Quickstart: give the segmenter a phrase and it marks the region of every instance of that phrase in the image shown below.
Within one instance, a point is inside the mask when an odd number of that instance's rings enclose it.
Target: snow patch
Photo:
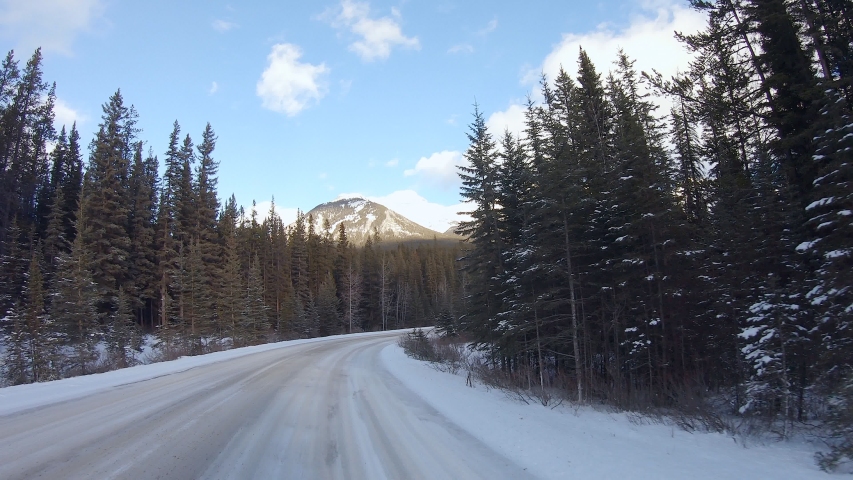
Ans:
[[[689,433],[670,425],[655,423],[639,424],[626,414],[598,411],[592,408],[564,405],[553,408],[535,404],[526,405],[509,399],[503,392],[478,385],[474,388],[465,387],[465,376],[441,372],[407,357],[397,345],[389,345],[380,352],[386,369],[404,385],[426,401],[442,415],[492,449],[524,468],[533,475],[545,479],[654,479],[671,478],[701,480],[771,478],[775,480],[825,479],[827,475],[818,469],[813,460],[813,447],[803,443],[750,444],[747,449],[730,435],[715,433]]]

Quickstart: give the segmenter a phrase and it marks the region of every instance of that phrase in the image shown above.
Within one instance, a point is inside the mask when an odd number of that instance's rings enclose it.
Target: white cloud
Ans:
[[[323,172],[318,175],[319,180],[320,179],[324,179],[328,178],[328,174],[325,172]]]
[[[512,103],[506,110],[495,112],[489,116],[486,122],[487,127],[492,135],[497,140],[503,137],[504,131],[507,130],[515,136],[520,137],[523,133],[525,126],[525,118],[526,106],[516,103]]]
[[[706,15],[672,0],[647,0],[643,4],[644,13],[633,17],[629,25],[622,30],[615,30],[606,24],[600,25],[593,31],[584,33],[565,33],[560,41],[545,58],[538,69],[531,69],[523,75],[522,84],[532,87],[534,99],[541,98],[538,85],[542,72],[552,81],[557,75],[561,66],[572,77],[576,76],[579,49],[583,47],[603,77],[610,70],[620,48],[634,61],[636,72],[658,70],[666,78],[675,74],[681,69],[686,69],[691,57],[684,47],[674,37],[674,32],[691,33],[701,30],[706,24]],[[506,110],[495,112],[489,116],[487,124],[493,135],[501,135],[506,127],[514,134],[519,134],[523,130],[525,105],[514,101]],[[661,98],[661,114],[668,111],[666,100]]]
[[[86,120],[86,117],[82,115],[61,99],[57,98],[54,105],[54,116],[55,114],[54,123],[58,130],[64,125],[69,132],[73,123],[77,122],[78,131],[80,128],[80,124]]]
[[[459,180],[457,167],[464,164],[465,160],[462,154],[457,151],[445,151],[437,152],[428,157],[423,157],[419,159],[413,169],[408,169],[404,171],[404,176],[417,176],[431,183],[446,189],[449,189],[458,185]]]
[[[208,94],[211,95],[212,95],[218,92],[219,87],[217,82],[215,81],[213,81],[209,89],[208,90]]]
[[[601,73],[606,73],[612,65],[620,48],[632,59],[636,60],[635,68],[639,71],[656,69],[666,77],[675,74],[678,70],[687,68],[691,56],[680,42],[674,38],[674,31],[693,33],[705,27],[707,18],[705,14],[673,0],[664,0],[660,2],[647,2],[643,4],[644,14],[635,16],[626,28],[617,31],[606,25],[600,25],[593,31],[581,34],[571,33],[563,34],[562,39],[547,56],[539,69],[528,72],[524,77],[524,83],[533,85],[538,83],[542,71],[551,80],[555,78],[561,66],[572,76],[576,75],[579,47],[583,48]]]
[[[317,65],[299,62],[302,55],[301,49],[294,44],[274,44],[268,58],[268,65],[257,84],[256,93],[262,100],[262,106],[270,110],[283,113],[289,116],[295,116],[313,103],[318,101],[326,94],[327,88],[323,79],[329,70],[324,63]]]
[[[460,54],[464,53],[466,54],[470,54],[474,52],[474,48],[472,45],[463,43],[464,44],[458,44],[453,46],[448,49],[448,53],[453,54]]]
[[[348,48],[355,53],[363,60],[368,62],[389,57],[393,47],[402,47],[416,50],[420,48],[420,43],[417,37],[408,37],[403,34],[399,21],[401,15],[397,9],[392,9],[392,17],[369,18],[370,8],[368,3],[356,2],[352,0],[342,0],[340,7],[333,10],[328,10],[320,17],[327,20],[334,28],[345,28],[359,38],[351,43]]]
[[[498,26],[498,22],[497,18],[493,18],[487,25],[486,27],[478,31],[477,34],[481,36],[485,36],[496,30]]]
[[[287,225],[296,221],[297,214],[297,208],[282,207],[276,203],[275,210],[276,214],[282,219],[284,225]],[[268,215],[272,205],[271,201],[256,202],[255,211],[257,212],[258,222],[262,222]],[[252,206],[246,208],[247,215],[251,214]]]
[[[385,163],[385,166],[390,168],[391,167],[395,167],[399,164],[399,160],[396,158],[392,159]]]
[[[439,232],[444,232],[455,222],[470,218],[464,214],[460,216],[458,212],[471,212],[472,206],[466,203],[459,203],[451,205],[443,205],[431,202],[412,189],[396,191],[384,196],[366,196],[356,193],[341,193],[337,199],[358,197],[367,199],[383,205],[397,212],[423,226]]]
[[[30,52],[40,46],[46,51],[52,51],[70,55],[72,42],[79,32],[89,30],[94,22],[102,16],[105,3],[101,0],[0,0],[0,35],[15,42],[21,51]]]
[[[229,31],[238,27],[236,23],[220,19],[218,19],[213,21],[211,25],[213,29],[214,29],[220,33],[225,33]]]

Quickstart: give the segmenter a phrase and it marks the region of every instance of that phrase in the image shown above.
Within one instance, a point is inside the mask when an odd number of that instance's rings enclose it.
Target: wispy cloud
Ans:
[[[299,61],[302,51],[296,44],[275,44],[268,56],[268,64],[256,86],[256,93],[262,100],[263,107],[273,111],[284,113],[289,116],[294,116],[318,101],[325,96],[327,90],[325,79],[330,70],[324,63],[317,65]]]
[[[214,80],[208,90],[208,95],[213,95],[218,92],[219,88],[219,84],[215,81]]]
[[[40,46],[46,51],[52,51],[70,55],[74,38],[81,32],[90,30],[95,22],[102,17],[105,8],[103,0],[0,0],[0,36],[10,40],[22,51],[29,52]]]
[[[321,17],[334,27],[340,29],[345,29],[356,36],[356,40],[349,44],[349,50],[355,53],[364,61],[369,62],[381,59],[387,59],[394,47],[399,47],[418,50],[421,45],[417,37],[409,37],[403,34],[400,22],[401,17],[400,13],[396,8],[392,9],[392,15],[378,18],[370,18],[370,5],[365,2],[356,2],[352,0],[343,0],[339,6],[334,9],[327,10]]]
[[[485,27],[477,31],[477,34],[481,36],[485,36],[496,30],[498,26],[498,22],[497,18],[493,18]]]
[[[220,19],[215,19],[211,25],[213,29],[221,33],[225,33],[238,27],[239,25],[233,22],[228,21]]]
[[[385,166],[390,168],[395,167],[399,164],[399,160],[396,158],[392,159],[385,163]]]
[[[65,125],[67,129],[70,129],[71,125],[76,122],[78,129],[81,127],[81,123],[85,122],[88,119],[63,100],[58,98],[56,98],[54,106],[54,122],[56,126],[60,128]]]
[[[448,49],[448,53],[453,54],[469,54],[474,52],[474,48],[471,44],[463,43],[459,44],[453,46]]]

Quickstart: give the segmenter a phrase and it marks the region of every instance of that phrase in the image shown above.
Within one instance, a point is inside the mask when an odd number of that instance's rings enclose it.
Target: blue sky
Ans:
[[[283,219],[290,221],[297,207],[306,210],[342,195],[357,194],[373,199],[431,228],[443,230],[461,208],[455,169],[467,145],[466,130],[476,100],[494,133],[521,128],[522,104],[529,93],[535,98],[539,73],[553,74],[562,64],[571,72],[582,44],[602,71],[608,68],[619,46],[637,60],[638,69],[656,68],[668,75],[685,66],[688,56],[672,38],[673,30],[692,31],[702,27],[703,17],[680,0],[607,0],[595,2],[445,0],[278,2],[66,0],[0,0],[0,42],[24,63],[36,46],[43,46],[45,80],[57,81],[57,125],[76,120],[84,138],[90,139],[100,119],[100,107],[117,88],[138,109],[143,138],[162,159],[174,119],[179,121],[183,131],[198,140],[207,121],[219,135],[215,158],[220,161],[219,191],[222,198],[234,193],[247,208],[254,198],[265,212],[273,195]]]

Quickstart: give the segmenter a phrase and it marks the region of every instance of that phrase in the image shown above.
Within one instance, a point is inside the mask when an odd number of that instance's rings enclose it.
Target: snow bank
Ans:
[[[97,374],[69,378],[48,382],[20,385],[0,388],[0,415],[6,415],[54,403],[78,398],[111,388],[184,371],[201,366],[228,360],[243,356],[296,345],[336,339],[387,334],[389,332],[368,332],[364,333],[287,341],[240,348],[191,357],[183,357],[176,360],[143,365]]]
[[[381,351],[382,362],[393,375],[447,418],[495,450],[535,475],[547,479],[587,478],[606,479],[661,479],[665,478],[702,480],[771,478],[775,480],[793,479],[828,478],[813,462],[813,448],[805,444],[785,443],[744,446],[726,434],[691,433],[666,425],[632,423],[625,414],[610,414],[583,407],[576,410],[567,405],[553,409],[536,404],[527,405],[509,399],[500,391],[478,385],[474,388],[465,387],[465,377],[437,371],[425,363],[408,358],[398,346],[390,345]]]

